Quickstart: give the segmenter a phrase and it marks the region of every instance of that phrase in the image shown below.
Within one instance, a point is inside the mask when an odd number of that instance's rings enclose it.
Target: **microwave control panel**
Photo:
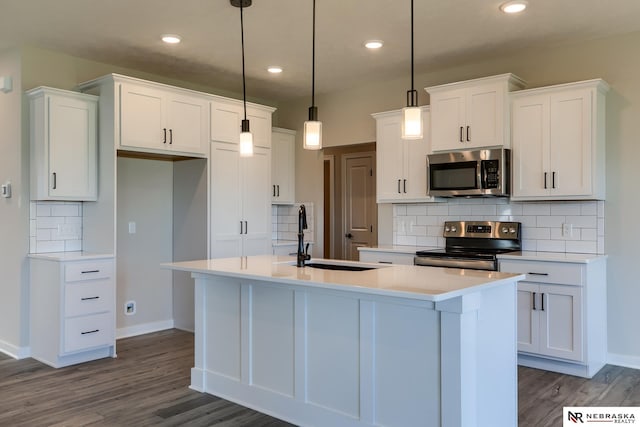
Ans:
[[[494,189],[499,187],[499,160],[495,159],[495,160],[481,160],[482,176],[482,187],[486,189]]]

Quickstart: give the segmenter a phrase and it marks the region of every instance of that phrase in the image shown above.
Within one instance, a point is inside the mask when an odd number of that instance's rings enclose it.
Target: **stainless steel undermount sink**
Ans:
[[[310,263],[305,263],[305,267],[317,268],[322,269],[330,270],[347,271],[365,271],[374,269],[377,267],[363,266],[347,265],[343,264],[339,264],[319,263],[312,262]]]

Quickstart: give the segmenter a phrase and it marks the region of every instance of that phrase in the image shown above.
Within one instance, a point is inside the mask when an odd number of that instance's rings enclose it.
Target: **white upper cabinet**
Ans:
[[[27,92],[30,103],[31,186],[31,200],[50,200],[93,201],[97,200],[97,105],[98,97],[80,93],[44,87],[40,87]]]
[[[243,101],[215,97],[211,104],[210,136],[212,141],[238,144],[241,127],[241,122],[244,117]],[[252,104],[247,104],[247,117],[253,137],[254,146],[258,147],[271,148],[272,115],[274,108]]]
[[[512,167],[513,173],[512,200],[569,200],[592,199],[605,200],[605,94],[608,90],[608,85],[600,79],[587,81],[528,90],[512,94],[513,135],[512,140]]]
[[[277,128],[273,128],[272,133],[272,179],[271,183],[272,187],[271,196],[271,200],[273,204],[294,204],[295,198],[295,142],[296,132],[292,130]]]
[[[207,155],[208,140],[207,136],[208,114],[208,101],[203,95],[192,94],[188,91],[145,82],[124,81],[119,84],[120,134],[118,149],[134,151],[162,152],[179,153],[198,157]]]
[[[512,74],[501,75],[431,87],[424,89],[430,94],[431,116],[431,151],[445,151],[469,149],[481,147],[500,146],[509,147],[509,129],[510,115],[508,92],[524,88],[524,81]]]
[[[423,138],[416,140],[401,140],[401,126],[402,114],[401,110],[372,114],[376,121],[376,190],[378,203],[423,202],[434,201],[431,197],[427,196],[426,177],[426,156],[430,151],[429,134],[428,130],[430,123],[429,107],[422,107],[424,129]]]

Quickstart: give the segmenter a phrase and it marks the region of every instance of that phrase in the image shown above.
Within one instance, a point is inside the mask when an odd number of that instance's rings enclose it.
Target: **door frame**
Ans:
[[[345,154],[341,156],[341,176],[342,208],[342,229],[341,236],[342,258],[346,259],[347,246],[345,237],[347,220],[346,198],[347,192],[346,167],[347,159],[369,156],[372,158],[372,180],[374,188],[373,203],[376,207],[372,220],[372,224],[374,228],[372,235],[375,236],[375,241],[377,245],[377,234],[378,230],[377,217],[377,205],[375,188],[376,186],[376,151],[364,151]],[[334,241],[331,246],[335,245]]]
[[[323,162],[329,162],[329,190],[330,212],[328,220],[329,224],[329,258],[335,259],[335,218],[333,214],[335,207],[335,155],[323,155]],[[327,224],[327,217],[323,223]],[[327,231],[325,228],[324,232],[326,235]],[[323,168],[323,174],[324,172],[324,166]]]

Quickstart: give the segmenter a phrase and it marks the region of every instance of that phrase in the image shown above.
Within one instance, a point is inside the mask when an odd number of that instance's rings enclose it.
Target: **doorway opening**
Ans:
[[[375,143],[366,143],[353,145],[327,148],[324,149],[324,257],[329,258],[349,260],[358,260],[359,256],[357,248],[361,246],[373,246],[377,244],[377,210],[375,184],[376,186],[376,165]]]

